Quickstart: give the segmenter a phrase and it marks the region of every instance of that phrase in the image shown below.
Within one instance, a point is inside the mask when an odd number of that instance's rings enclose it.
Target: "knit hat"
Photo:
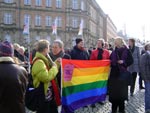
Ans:
[[[82,41],[84,40],[80,38],[76,38],[75,42],[76,40],[76,45]]]
[[[0,45],[0,57],[4,56],[8,56],[12,57],[14,54],[14,52],[12,44],[7,41],[3,41],[5,42],[1,42]]]

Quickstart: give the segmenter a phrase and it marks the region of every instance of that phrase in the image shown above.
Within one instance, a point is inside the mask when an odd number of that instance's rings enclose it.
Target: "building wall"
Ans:
[[[105,35],[105,26],[104,22],[105,18],[105,14],[104,13],[98,5],[95,0],[76,0],[74,4],[73,5],[73,0],[62,0],[62,7],[60,8],[56,8],[56,0],[52,0],[52,3],[50,7],[47,7],[45,1],[41,0],[41,5],[39,6],[36,5],[35,1],[31,0],[31,4],[25,5],[24,0],[11,0],[14,2],[10,3],[6,3],[2,0],[0,2],[0,39],[2,40],[6,39],[23,45],[28,46],[27,42],[27,38],[23,34],[23,29],[25,22],[25,15],[29,15],[30,25],[30,42],[31,42],[30,46],[32,46],[35,41],[41,39],[47,39],[51,42],[57,38],[58,38],[64,41],[66,48],[71,48],[74,44],[75,38],[79,37],[78,35],[79,27],[81,20],[83,20],[83,35],[81,36],[80,37],[83,37],[86,44],[85,46],[88,47],[95,46],[96,44],[96,40],[99,38],[106,38]],[[61,20],[62,26],[58,28],[57,37],[56,35],[52,35],[52,24],[57,16],[61,17],[62,21]],[[11,14],[12,18],[12,22],[8,24],[4,23],[4,15],[7,13]],[[41,25],[35,25],[35,19],[37,15],[41,17]],[[51,24],[50,26],[46,26],[46,16],[50,16],[51,18]]]
[[[117,28],[116,27],[109,16],[107,14],[106,17],[107,25],[106,23],[107,29],[107,39],[111,44],[112,42],[117,35]]]

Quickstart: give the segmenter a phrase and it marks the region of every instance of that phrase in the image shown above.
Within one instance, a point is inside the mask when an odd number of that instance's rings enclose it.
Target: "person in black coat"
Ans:
[[[132,63],[128,61],[128,52],[129,52],[127,47],[124,41],[121,37],[117,37],[115,40],[115,45],[116,47],[114,51],[112,51],[112,53],[110,57],[111,63],[111,71],[110,73],[108,86],[109,90],[109,100],[112,104],[112,113],[117,113],[117,109],[119,108],[119,113],[125,113],[125,100],[128,100],[128,82],[126,77],[128,77],[127,73],[127,67]],[[123,74],[124,72],[124,76]]]
[[[12,45],[7,41],[0,43],[0,78],[0,113],[25,113],[25,103],[24,101],[25,97],[24,97],[26,89],[27,83],[27,72],[24,67],[17,65],[19,64],[15,64],[15,62],[13,58],[15,56],[13,55],[14,51]]]
[[[51,50],[50,56],[54,62],[55,61],[58,65],[59,69],[57,76],[58,83],[60,90],[61,88],[61,73],[60,62],[61,58],[66,59],[71,59],[70,55],[64,52],[64,45],[62,41],[60,40],[55,40],[53,43],[52,48],[52,52]]]
[[[70,54],[71,58],[71,59],[82,60],[89,60],[89,52],[88,54],[87,50],[84,49],[84,44],[83,39],[79,38],[77,38],[76,41],[76,46],[74,46],[74,47]]]

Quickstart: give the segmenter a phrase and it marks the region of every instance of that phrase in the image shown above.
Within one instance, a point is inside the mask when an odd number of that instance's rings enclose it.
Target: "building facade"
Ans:
[[[105,20],[106,18],[106,40],[110,42],[111,43],[112,43],[114,39],[117,35],[117,28],[116,27],[109,16],[107,14]]]
[[[36,40],[43,39],[47,39],[52,42],[55,39],[60,39],[64,41],[66,48],[70,48],[74,45],[75,39],[80,36],[78,36],[79,26],[82,22],[83,31],[83,35],[79,37],[83,37],[86,44],[85,46],[88,47],[94,47],[98,38],[103,38],[107,41],[106,32],[108,27],[105,26],[107,21],[106,20],[106,16],[105,14],[95,0],[0,0],[0,40],[8,40],[14,43],[18,43],[23,45],[25,46],[27,42],[27,39],[29,36],[30,40],[30,45],[34,45],[33,44]],[[30,23],[29,24],[30,30],[30,34],[28,37],[24,35],[23,34],[23,29],[26,22]],[[53,35],[52,32],[52,27],[55,20],[57,20],[57,34]]]

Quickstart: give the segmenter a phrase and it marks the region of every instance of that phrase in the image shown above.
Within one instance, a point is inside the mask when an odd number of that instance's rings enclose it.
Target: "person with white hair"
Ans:
[[[119,108],[119,113],[125,113],[125,100],[128,100],[128,86],[127,77],[129,76],[127,72],[127,67],[133,63],[132,60],[128,60],[132,58],[127,58],[129,57],[129,50],[124,40],[120,37],[116,37],[114,42],[115,44],[115,50],[113,50],[110,57],[111,63],[111,70],[108,82],[109,94],[109,100],[112,104],[112,113],[117,113],[117,109]],[[120,76],[123,72],[125,75]],[[132,57],[132,55],[130,56]]]

